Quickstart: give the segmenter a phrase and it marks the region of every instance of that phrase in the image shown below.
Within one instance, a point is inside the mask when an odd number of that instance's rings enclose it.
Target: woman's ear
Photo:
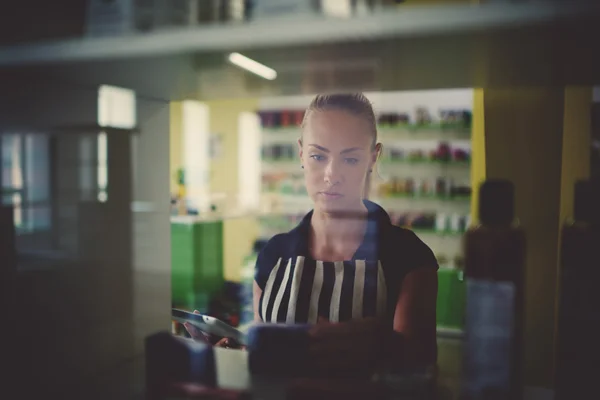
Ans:
[[[377,143],[374,148],[373,152],[372,153],[372,158],[371,163],[372,161],[372,167],[374,167],[377,161],[381,154],[382,150],[382,145],[381,143]]]
[[[297,142],[298,146],[298,152],[300,160],[302,160],[303,154],[302,140],[300,137]]]

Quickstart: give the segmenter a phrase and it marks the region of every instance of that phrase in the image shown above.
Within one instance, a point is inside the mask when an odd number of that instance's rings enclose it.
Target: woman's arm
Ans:
[[[401,291],[397,301],[394,315],[393,330],[401,335],[390,335],[389,328],[381,318],[365,318],[339,323],[320,323],[312,327],[310,331],[312,337],[311,352],[320,360],[319,364],[325,370],[350,368],[354,365],[373,365],[379,361],[382,354],[395,365],[419,367],[434,364],[437,358],[436,327],[437,274],[436,268],[419,268],[408,273],[401,284]]]
[[[393,324],[394,331],[401,333],[403,338],[402,354],[398,355],[406,365],[426,365],[435,364],[437,357],[436,330],[436,307],[438,283],[436,268],[418,268],[407,274],[402,283],[399,297],[396,305]]]

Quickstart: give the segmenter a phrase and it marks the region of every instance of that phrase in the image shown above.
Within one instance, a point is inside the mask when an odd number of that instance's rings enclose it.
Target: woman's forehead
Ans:
[[[330,110],[332,111],[324,111],[312,112],[307,121],[304,131],[304,142],[307,144],[315,143],[327,147],[327,145],[337,148],[360,147],[369,147],[373,140],[373,134],[370,126],[367,120],[358,116],[353,115],[344,111]]]

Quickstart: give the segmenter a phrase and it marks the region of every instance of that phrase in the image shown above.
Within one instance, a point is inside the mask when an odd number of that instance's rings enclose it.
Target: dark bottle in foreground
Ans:
[[[467,289],[465,321],[465,340],[464,345],[462,398],[470,400],[479,399],[522,399],[522,353],[524,310],[525,255],[526,249],[524,232],[515,220],[514,203],[514,188],[511,182],[503,180],[487,180],[480,187],[479,225],[468,230],[464,237],[465,273]]]
[[[600,248],[600,181],[581,181],[576,184],[573,219],[565,222],[562,229],[559,280],[558,335],[556,354],[556,372],[555,387],[557,400],[568,399],[590,398],[597,389],[597,381],[600,376],[600,291],[598,287],[600,280],[600,260],[597,253]]]

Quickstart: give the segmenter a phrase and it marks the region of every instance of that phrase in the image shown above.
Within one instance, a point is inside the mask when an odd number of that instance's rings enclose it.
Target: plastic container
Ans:
[[[465,338],[463,368],[463,396],[464,400],[489,398],[508,399],[522,399],[522,347],[524,314],[525,238],[523,230],[515,223],[514,206],[514,188],[510,182],[503,180],[487,180],[480,188],[480,225],[467,230],[464,240],[466,291]]]
[[[598,343],[600,336],[600,292],[597,287],[600,280],[600,263],[597,252],[600,241],[600,181],[581,181],[576,184],[574,215],[572,219],[565,222],[562,228],[561,243],[560,272],[559,270],[560,287],[558,317],[558,339],[556,359],[556,400],[566,399],[587,398],[596,390],[596,382],[600,369],[600,347]]]

